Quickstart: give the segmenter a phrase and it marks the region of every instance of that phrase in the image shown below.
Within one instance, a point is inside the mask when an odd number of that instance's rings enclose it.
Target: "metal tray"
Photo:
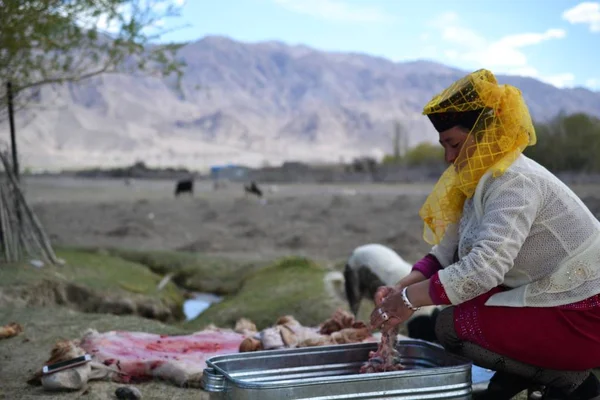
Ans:
[[[203,375],[203,389],[211,393],[210,400],[283,400],[292,399],[317,400],[400,399],[404,400],[437,399],[471,399],[472,389],[472,365],[470,361],[447,353],[441,346],[419,340],[401,340],[395,345],[402,356],[401,362],[406,366],[407,370],[369,374],[358,374],[359,368],[368,358],[369,352],[377,349],[377,343],[365,343],[253,352],[216,356],[209,359]]]

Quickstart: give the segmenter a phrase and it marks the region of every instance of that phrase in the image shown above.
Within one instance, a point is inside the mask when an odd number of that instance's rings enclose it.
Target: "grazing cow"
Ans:
[[[245,185],[244,188],[245,192],[248,194],[253,194],[260,198],[263,196],[263,193],[261,189],[257,186],[256,182],[252,181],[250,185],[249,186]]]
[[[180,194],[188,192],[191,195],[193,195],[193,180],[191,179],[185,179],[177,182],[175,190],[175,197],[178,197]]]

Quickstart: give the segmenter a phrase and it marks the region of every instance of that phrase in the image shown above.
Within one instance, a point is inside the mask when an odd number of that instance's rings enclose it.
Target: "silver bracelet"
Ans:
[[[420,310],[420,307],[414,307],[410,301],[407,296],[407,287],[404,287],[402,291],[402,297],[403,301],[407,308],[411,309],[412,311],[416,311]]]

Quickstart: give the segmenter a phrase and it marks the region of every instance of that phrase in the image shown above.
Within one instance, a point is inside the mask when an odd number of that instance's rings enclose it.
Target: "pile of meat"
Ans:
[[[240,352],[277,349],[306,347],[364,342],[375,340],[364,322],[356,321],[353,315],[343,310],[337,310],[331,317],[318,327],[303,327],[293,316],[286,316],[279,318],[275,325],[258,332],[252,323],[247,320],[239,320],[236,331],[245,333],[249,336],[241,342]]]
[[[360,368],[360,373],[372,373],[404,370],[405,366],[401,364],[401,357],[399,353],[396,349],[396,339],[398,335],[398,328],[390,330],[389,332],[383,333],[377,351],[373,352],[370,352],[368,361]]]
[[[352,343],[367,342],[375,340],[366,324],[361,321],[357,321],[352,314],[342,310],[337,310],[332,316],[317,328],[304,327],[291,316],[286,316],[279,319],[274,326],[257,333],[254,324],[247,320],[240,320],[236,326],[236,331],[245,333],[249,336],[241,342],[239,351],[243,352],[284,348],[304,347]],[[369,358],[360,369],[359,373],[370,373],[402,370],[406,368],[401,363],[401,357],[395,346],[398,335],[398,328],[383,334],[377,350],[369,353]]]

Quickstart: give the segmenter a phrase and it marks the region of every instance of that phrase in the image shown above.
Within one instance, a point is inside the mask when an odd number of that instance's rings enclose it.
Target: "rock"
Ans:
[[[140,390],[135,387],[125,386],[126,387],[121,387],[117,389],[116,388],[115,394],[118,400],[138,400],[142,398],[142,394],[141,394]]]
[[[91,371],[91,367],[89,363],[81,366],[60,371],[47,375],[42,376],[41,383],[45,390],[53,391],[68,390],[80,390],[87,384]]]

